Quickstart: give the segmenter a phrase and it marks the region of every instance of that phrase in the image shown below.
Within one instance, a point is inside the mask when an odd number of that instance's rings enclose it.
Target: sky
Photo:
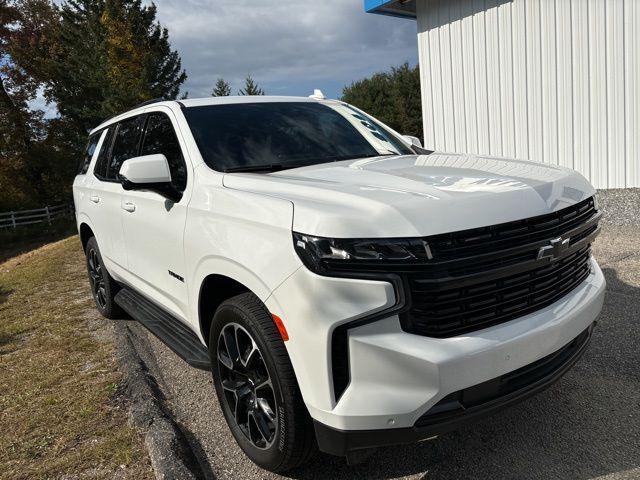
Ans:
[[[343,87],[354,81],[407,62],[415,66],[417,59],[416,21],[365,13],[362,0],[155,0],[158,21],[168,29],[172,46],[181,55],[182,65],[189,76],[181,91],[188,91],[191,98],[209,95],[217,78],[222,77],[232,85],[232,94],[236,94],[248,73],[270,95],[309,95],[318,87],[328,98],[340,98]],[[40,95],[32,104],[32,108],[44,109],[49,117],[56,115],[55,105],[46,105]]]
[[[383,71],[407,61],[414,66],[417,62],[416,21],[364,13],[363,0],[156,0],[158,20],[168,28],[173,47],[178,50],[189,77],[184,86],[190,97],[208,96],[218,76],[230,81],[234,95],[248,73],[271,95],[310,95],[315,88],[320,88],[328,98],[340,97],[343,86],[378,71]]]

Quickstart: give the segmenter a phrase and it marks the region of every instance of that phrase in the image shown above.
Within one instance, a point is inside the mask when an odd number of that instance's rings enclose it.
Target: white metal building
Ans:
[[[640,187],[640,0],[365,0],[366,11],[417,19],[425,146],[437,150],[486,154],[536,160],[576,168],[599,188]]]

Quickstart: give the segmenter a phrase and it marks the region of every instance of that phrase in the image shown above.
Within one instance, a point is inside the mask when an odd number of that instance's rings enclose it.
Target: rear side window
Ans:
[[[179,142],[170,119],[166,114],[157,112],[149,114],[145,131],[141,155],[160,154],[164,154],[167,159],[169,166],[173,185],[178,191],[182,192],[186,188],[187,178],[186,166]]]
[[[83,175],[87,173],[89,166],[95,152],[97,145],[102,134],[102,131],[95,133],[89,137],[88,142],[85,148],[81,161],[79,165],[78,174]]]
[[[139,116],[124,120],[118,124],[107,170],[107,179],[112,180],[119,180],[118,173],[123,162],[128,159],[137,156],[141,137],[144,120],[144,116]]]
[[[98,157],[94,166],[93,172],[96,177],[103,180],[106,178],[106,174],[108,161],[112,143],[115,129],[115,126],[110,126],[108,129],[98,155]]]

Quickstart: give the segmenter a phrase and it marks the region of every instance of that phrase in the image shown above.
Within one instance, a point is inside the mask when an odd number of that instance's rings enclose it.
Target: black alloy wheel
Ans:
[[[120,288],[116,281],[112,278],[106,268],[97,242],[95,237],[91,237],[85,246],[86,262],[91,292],[98,310],[105,317],[111,319],[126,318],[126,316],[120,307],[116,304],[114,299]]]
[[[107,303],[107,294],[104,274],[99,255],[95,248],[90,248],[87,253],[88,263],[88,268],[92,293],[97,304],[101,310],[106,309]]]
[[[283,472],[304,464],[316,450],[315,433],[312,421],[303,400],[283,338],[266,306],[250,291],[225,300],[216,309],[208,334],[208,342],[214,386],[222,411],[231,433],[244,453],[257,465],[272,472]]]
[[[219,335],[217,347],[217,359],[219,376],[224,393],[224,397],[237,425],[249,442],[258,449],[268,449],[273,445],[278,428],[277,403],[272,382],[262,354],[257,344],[247,330],[237,323],[233,322],[225,325]]]

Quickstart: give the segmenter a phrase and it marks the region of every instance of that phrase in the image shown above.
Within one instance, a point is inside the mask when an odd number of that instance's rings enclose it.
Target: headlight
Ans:
[[[293,232],[294,246],[299,256],[307,268],[319,274],[326,274],[330,272],[350,270],[361,270],[375,271],[383,267],[388,271],[389,267],[395,265],[401,266],[407,264],[423,262],[432,259],[431,251],[427,242],[419,238],[363,239],[336,239],[312,236]]]

